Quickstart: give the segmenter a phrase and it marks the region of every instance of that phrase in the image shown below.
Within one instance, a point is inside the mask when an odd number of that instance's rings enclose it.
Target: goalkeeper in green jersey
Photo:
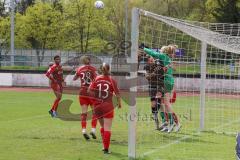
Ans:
[[[173,66],[172,60],[175,56],[176,45],[169,45],[169,46],[165,46],[161,48],[161,52],[160,53],[150,49],[146,48],[144,48],[145,53],[154,58],[157,59],[161,60],[163,62],[164,70],[165,70],[164,77],[164,101],[165,109],[168,113],[169,122],[169,126],[165,127],[162,131],[169,131],[167,132],[171,133],[175,126],[175,131],[179,131],[180,127],[181,127],[177,117],[172,108],[171,105],[170,101],[172,92],[174,88]],[[161,94],[163,93],[159,93],[157,94]]]

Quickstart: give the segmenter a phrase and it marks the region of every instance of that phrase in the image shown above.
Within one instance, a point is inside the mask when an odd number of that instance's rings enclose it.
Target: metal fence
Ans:
[[[97,67],[99,67],[102,62],[105,62],[111,64],[112,71],[121,72],[129,72],[130,67],[129,66],[127,58],[124,54],[107,55],[101,54],[93,54],[89,53],[85,54],[81,54],[76,52],[70,51],[49,50],[45,50],[43,55],[40,50],[39,54],[36,50],[28,49],[17,49],[16,51],[15,49],[14,60],[14,66],[31,67],[46,67],[50,64],[48,63],[53,62],[53,59],[56,54],[57,55],[61,56],[62,64],[70,66],[72,66],[81,65],[80,58],[83,55],[89,55],[91,58],[91,63]],[[7,51],[9,50],[1,50],[0,59],[0,63],[2,67],[7,66],[11,66],[11,57],[12,55]]]
[[[71,51],[67,51],[49,50],[45,50],[43,54],[42,55],[42,51],[38,52],[37,53],[37,50],[28,49],[30,50],[22,49],[17,49],[16,51],[15,49],[14,62],[14,66],[28,66],[35,67],[48,66],[49,62],[52,62],[55,55],[60,55],[62,59],[63,64],[64,63],[80,55],[82,55],[81,54]],[[11,57],[12,55],[8,53],[8,50],[2,50],[1,53],[0,58],[1,66],[10,66],[11,64]],[[109,56],[101,56],[103,60],[108,59],[109,59]]]

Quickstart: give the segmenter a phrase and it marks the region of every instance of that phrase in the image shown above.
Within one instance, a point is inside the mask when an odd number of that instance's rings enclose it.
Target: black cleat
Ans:
[[[97,139],[96,134],[94,132],[90,132],[90,136],[91,135],[93,139]]]
[[[54,111],[50,110],[47,112],[52,116],[50,117],[54,117],[53,112]]]
[[[87,140],[91,139],[90,138],[88,134],[87,133],[83,133],[83,137]]]
[[[111,154],[111,152],[107,149],[105,149],[103,150],[104,154]]]

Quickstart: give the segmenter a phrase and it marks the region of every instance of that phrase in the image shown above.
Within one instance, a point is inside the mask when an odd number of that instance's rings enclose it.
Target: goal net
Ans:
[[[138,82],[136,102],[136,111],[133,106],[130,109],[130,114],[137,114],[136,118],[134,122],[130,122],[130,133],[129,156],[134,158],[135,154],[131,147],[136,147],[136,153],[137,157],[155,159],[234,159],[235,136],[240,126],[240,95],[239,97],[240,89],[240,24],[216,23],[196,22],[178,19],[155,14],[150,12],[139,9],[133,9],[132,16],[132,28],[131,32],[132,44],[131,56],[134,62],[137,62],[136,55],[140,53],[139,46],[143,46],[153,50],[159,52],[162,47],[172,44],[177,45],[176,55],[173,61],[175,68],[173,72],[174,80],[174,87],[177,93],[176,102],[171,106],[178,118],[181,125],[181,131],[168,133],[156,129],[154,114],[152,112],[149,94],[149,84],[144,75],[146,71],[146,65],[150,62],[147,57],[142,56],[138,64]],[[161,126],[162,120],[160,110],[158,113],[158,118]],[[136,137],[131,135],[135,135],[135,131],[133,128],[136,122]],[[135,138],[136,145],[130,144],[135,141],[130,138]],[[161,101],[161,108],[165,106]]]

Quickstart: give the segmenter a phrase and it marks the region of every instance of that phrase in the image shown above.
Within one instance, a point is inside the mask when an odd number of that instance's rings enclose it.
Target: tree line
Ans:
[[[17,2],[15,9],[15,48],[27,48],[36,49],[38,55],[44,55],[44,49],[73,50],[80,53],[95,52],[102,52],[103,46],[110,41],[118,44],[124,40],[125,30],[125,11],[124,0],[103,0],[105,4],[105,8],[101,10],[94,7],[95,0],[70,0],[66,1],[60,0],[26,0]],[[240,23],[240,0],[129,0],[129,23],[131,16],[131,8],[135,6],[147,10],[163,15],[197,21],[217,22],[226,23]],[[10,45],[10,13],[6,11],[6,0],[0,0],[0,48],[4,46],[8,48]]]

